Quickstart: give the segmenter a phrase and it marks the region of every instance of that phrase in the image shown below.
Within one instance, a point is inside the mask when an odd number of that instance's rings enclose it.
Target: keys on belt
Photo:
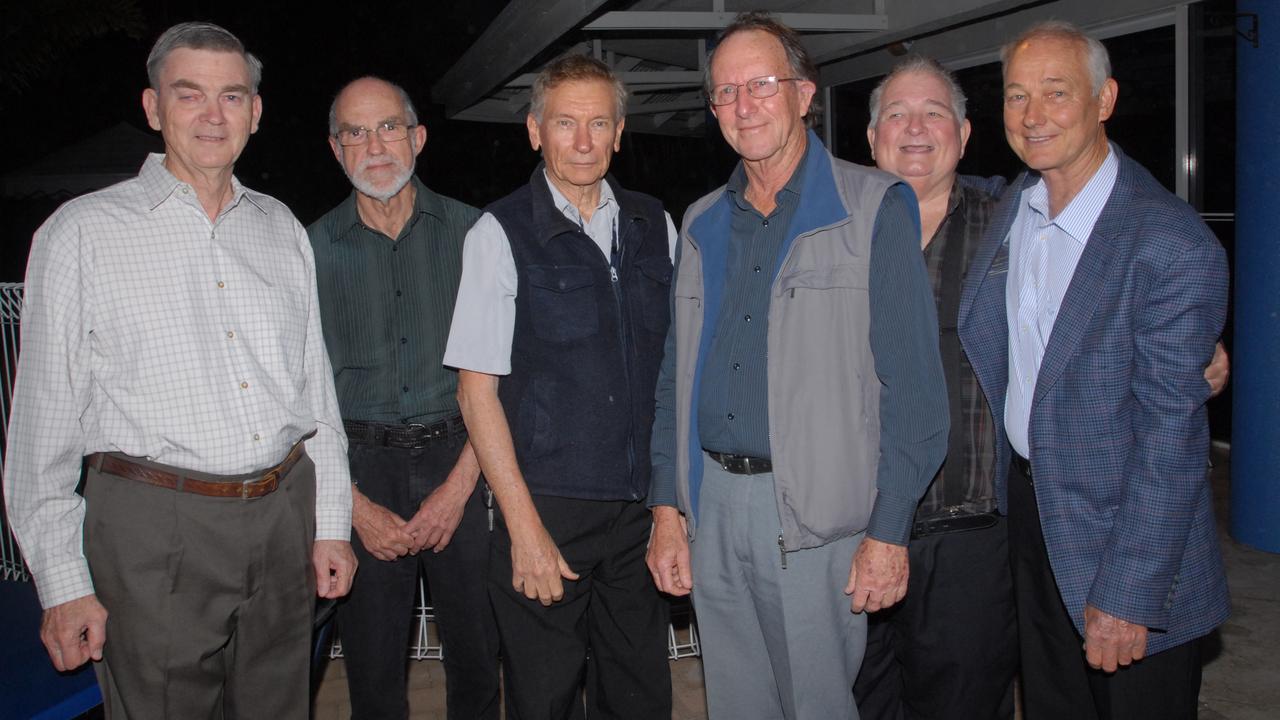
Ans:
[[[722,453],[711,451],[706,451],[711,458],[721,465],[724,470],[733,474],[752,475],[772,472],[772,464],[770,459]]]

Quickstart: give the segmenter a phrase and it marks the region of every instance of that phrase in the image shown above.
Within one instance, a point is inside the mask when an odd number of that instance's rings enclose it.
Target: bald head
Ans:
[[[426,142],[426,130],[419,122],[413,105],[406,92],[397,85],[377,77],[361,77],[347,84],[334,98],[329,115],[329,141],[336,158],[357,191],[378,201],[385,202],[405,191],[413,174],[417,157]]]

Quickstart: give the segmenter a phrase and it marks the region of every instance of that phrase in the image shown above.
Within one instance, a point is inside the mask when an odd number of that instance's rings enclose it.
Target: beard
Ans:
[[[365,157],[353,170],[347,171],[344,166],[344,171],[355,189],[361,193],[384,203],[399,193],[408,183],[413,176],[415,164],[405,165],[396,157],[387,156],[383,158]],[[375,186],[365,175],[374,161],[390,160],[394,173],[387,184],[381,187]]]

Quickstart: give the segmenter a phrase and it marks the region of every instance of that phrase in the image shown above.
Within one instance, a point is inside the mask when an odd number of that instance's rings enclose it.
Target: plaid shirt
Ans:
[[[959,292],[955,292],[952,304],[942,296],[945,273],[959,273],[949,279],[962,285],[964,275],[985,230],[998,195],[990,194],[999,184],[976,178],[958,177],[951,191],[947,215],[923,253],[938,307],[941,349],[949,383],[948,390],[951,420],[947,459],[921,501],[916,514],[916,523],[942,518],[991,512],[996,506],[994,487],[995,441],[993,420],[975,374],[960,344],[957,328]],[[954,243],[960,243],[964,265],[945,266],[944,260]],[[959,368],[947,367],[949,356],[959,358]]]
[[[9,516],[45,608],[94,592],[82,546],[84,499],[75,492],[85,454],[116,451],[187,469],[222,475],[244,474],[278,464],[300,438],[315,432],[305,446],[316,467],[316,538],[348,540],[350,533],[350,484],[346,446],[319,318],[312,251],[304,230],[284,205],[233,182],[234,198],[211,222],[190,186],[174,177],[163,165],[163,154],[148,157],[138,177],[66,203],[35,233],[28,267],[21,331],[21,345],[4,471],[4,492]]]

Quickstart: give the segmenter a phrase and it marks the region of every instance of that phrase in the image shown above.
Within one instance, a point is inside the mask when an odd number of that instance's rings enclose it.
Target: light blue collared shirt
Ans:
[[[1010,443],[1019,455],[1030,458],[1028,427],[1037,376],[1063,299],[1094,226],[1114,187],[1118,166],[1115,153],[1109,149],[1102,164],[1082,189],[1054,219],[1049,217],[1048,190],[1043,179],[1021,192],[1019,211],[1008,236],[1010,265],[1006,287],[1006,307],[1009,343],[1009,368],[1004,420]]]

